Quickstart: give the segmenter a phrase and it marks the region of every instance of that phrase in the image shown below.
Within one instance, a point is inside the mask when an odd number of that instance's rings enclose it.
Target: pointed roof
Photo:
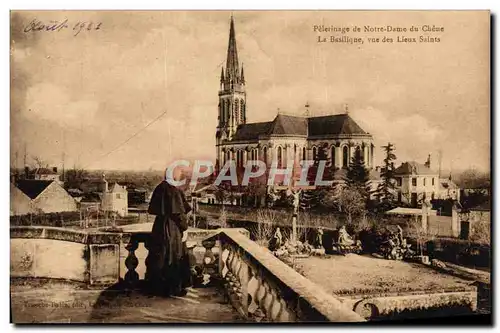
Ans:
[[[109,189],[109,192],[126,192],[126,188],[123,186],[115,182],[116,183],[113,183]]]
[[[234,21],[233,17],[231,15],[230,30],[228,48],[227,54],[226,69],[228,78],[235,78],[239,77],[239,69],[237,49],[235,34]]]
[[[54,182],[55,181],[49,180],[19,180],[16,185],[19,189],[29,197],[32,199],[34,199],[40,195],[46,188]]]

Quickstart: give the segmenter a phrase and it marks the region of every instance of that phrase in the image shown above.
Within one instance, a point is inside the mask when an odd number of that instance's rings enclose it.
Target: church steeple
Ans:
[[[233,80],[235,83],[239,81],[239,67],[237,49],[235,33],[234,22],[233,16],[231,16],[230,27],[229,40],[227,53],[226,68],[226,78],[229,80]]]
[[[220,80],[219,101],[218,124],[216,132],[216,144],[219,148],[225,141],[231,141],[239,126],[246,123],[247,117],[246,92],[243,65],[240,70],[237,49],[234,19],[231,15],[229,37],[227,50],[226,67],[222,67]],[[221,151],[218,147],[217,157],[221,159]]]

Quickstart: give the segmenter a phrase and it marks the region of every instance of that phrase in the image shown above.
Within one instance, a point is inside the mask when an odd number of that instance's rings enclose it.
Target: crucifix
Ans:
[[[300,195],[302,191],[302,189],[301,188],[297,188],[291,187],[288,192],[288,194],[293,196],[293,206],[292,227],[292,243],[295,244],[297,240],[297,221],[298,213],[300,205]]]

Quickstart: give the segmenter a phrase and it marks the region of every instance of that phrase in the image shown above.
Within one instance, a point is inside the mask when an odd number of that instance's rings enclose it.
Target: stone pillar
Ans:
[[[374,146],[372,143],[370,146],[370,151],[369,153],[370,157],[369,156],[370,160],[370,165],[373,165],[373,158]]]
[[[427,233],[428,223],[429,208],[427,204],[427,203],[423,202],[422,206],[421,225],[422,229],[425,234]]]
[[[458,209],[455,204],[454,204],[452,208],[452,216],[451,221],[452,225],[451,226],[452,232],[452,236],[455,237],[459,237],[461,229],[458,211]]]
[[[342,168],[342,148],[339,146],[335,146],[335,155],[336,153],[335,163],[337,168]]]

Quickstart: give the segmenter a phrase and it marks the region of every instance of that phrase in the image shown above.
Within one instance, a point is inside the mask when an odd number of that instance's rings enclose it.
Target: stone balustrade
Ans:
[[[319,322],[323,321],[340,322],[357,322],[365,320],[340,301],[275,257],[271,252],[257,244],[244,235],[233,229],[222,229],[215,235],[206,240],[205,244],[210,240],[219,242],[218,274],[223,280],[228,298],[241,315],[246,318],[258,321],[283,322]]]
[[[188,231],[188,241],[192,242],[191,250],[196,262],[204,266],[205,272],[211,275],[213,280],[221,278],[224,283],[230,302],[245,318],[260,321],[285,322],[316,322],[320,321],[353,322],[365,320],[339,300],[282,262],[270,252],[249,239],[247,229],[233,229],[205,230],[193,229]],[[127,286],[134,288],[142,279],[146,278],[147,252],[150,233],[147,225],[135,230],[125,230],[118,233],[46,227],[12,227],[10,231],[11,237],[11,277],[55,278],[84,282],[90,285],[111,285],[123,280]]]

